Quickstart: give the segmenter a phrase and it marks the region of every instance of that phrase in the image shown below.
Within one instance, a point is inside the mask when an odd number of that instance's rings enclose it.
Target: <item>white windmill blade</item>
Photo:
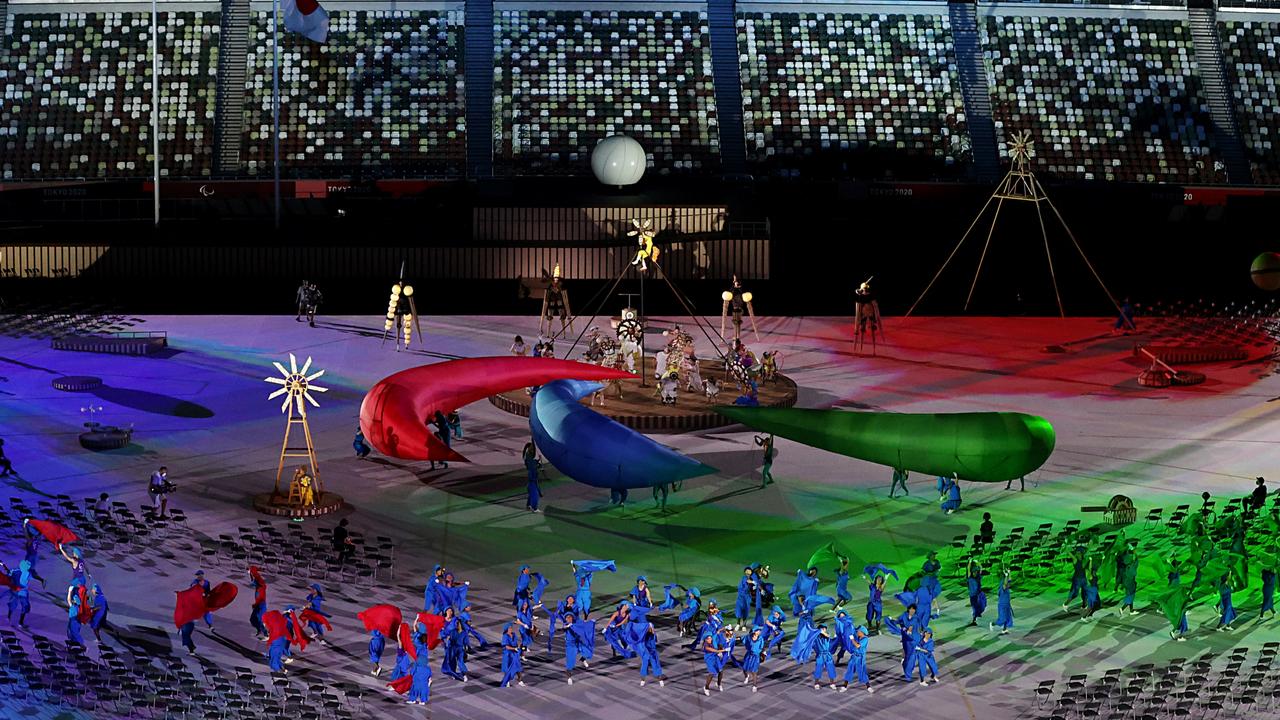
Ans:
[[[268,377],[264,379],[267,382],[276,384],[281,385],[287,385],[285,378],[275,377]]]
[[[319,406],[318,402],[313,398],[309,392],[303,392],[301,397],[305,398],[307,402],[311,403],[313,406],[318,408]]]
[[[325,370],[321,369],[315,373],[305,378],[309,383],[325,374]],[[304,372],[305,375],[305,369]]]
[[[273,365],[278,369],[283,377],[288,377],[290,374],[286,369],[281,363],[277,361],[273,361]]]
[[[297,365],[296,356],[292,353],[289,354],[290,362],[291,374],[298,375],[298,369]]]
[[[305,415],[305,406],[302,392],[295,395],[297,399],[298,413],[301,415]]]
[[[288,388],[282,388],[277,390],[269,395],[267,399],[273,399],[285,393],[289,392]]]
[[[308,391],[323,392],[327,392],[329,388],[313,385],[308,385]]]
[[[306,375],[312,363],[312,357],[308,356],[303,366],[299,372],[302,375]]]
[[[286,395],[284,401],[281,406],[281,413],[285,412],[288,408],[292,400],[292,392],[291,394]]]

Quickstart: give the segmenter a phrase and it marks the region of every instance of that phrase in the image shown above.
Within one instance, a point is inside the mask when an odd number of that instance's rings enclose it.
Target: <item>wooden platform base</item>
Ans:
[[[164,350],[167,346],[167,336],[162,333],[119,333],[108,335],[70,335],[51,339],[51,349],[85,352],[128,355],[150,355]]]
[[[1175,345],[1135,344],[1133,353],[1135,357],[1144,357],[1141,350],[1145,350],[1169,365],[1190,364],[1245,360],[1249,355],[1245,349],[1237,346],[1217,345]]]
[[[736,384],[726,381],[721,363],[717,361],[700,361],[702,379],[713,378],[721,384],[721,392],[714,401],[708,401],[704,394],[682,391],[675,405],[663,405],[652,377],[654,358],[645,357],[645,369],[648,387],[641,387],[639,380],[622,381],[622,398],[607,388],[603,406],[597,401],[594,410],[635,430],[659,432],[687,432],[730,425],[732,421],[712,411],[714,405],[732,404],[739,394]],[[792,407],[797,403],[798,389],[793,380],[780,374],[777,379],[759,386],[758,400],[761,406],[776,407]],[[523,389],[490,396],[490,403],[507,412],[527,418],[532,399]],[[583,405],[590,405],[590,400],[583,400]]]
[[[315,505],[301,508],[288,504],[286,494],[266,493],[260,494],[254,497],[253,502],[254,509],[261,513],[273,516],[296,518],[305,518],[316,517],[331,514],[341,509],[345,505],[342,496],[329,492],[322,492]]]

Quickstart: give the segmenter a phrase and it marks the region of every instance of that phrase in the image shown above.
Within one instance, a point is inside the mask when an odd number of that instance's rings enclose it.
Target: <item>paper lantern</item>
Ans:
[[[627,136],[616,135],[601,140],[592,151],[591,164],[594,175],[601,183],[619,187],[634,184],[640,180],[645,171],[647,161],[645,151],[637,141]]]

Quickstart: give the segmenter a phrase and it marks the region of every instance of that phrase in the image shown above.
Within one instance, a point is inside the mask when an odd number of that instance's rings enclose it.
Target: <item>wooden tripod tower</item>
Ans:
[[[1032,203],[1035,208],[1043,242],[1050,276],[1060,316],[1065,318],[1065,312],[1058,286],[1041,205],[1049,207],[1113,306],[1119,311],[1120,307],[1085,254],[1076,238],[1032,171],[1029,160],[1034,150],[1030,132],[1024,130],[1013,135],[1008,143],[1011,167],[930,282],[905,315],[909,317],[933,286],[994,202],[995,206],[979,261],[967,295],[964,310],[968,311],[1003,206],[1006,201]]]
[[[280,371],[282,377],[267,377],[266,382],[283,386],[269,395],[268,399],[274,399],[283,395],[285,399],[280,410],[287,413],[286,425],[273,493],[279,495],[279,486],[287,458],[306,458],[315,496],[319,498],[322,489],[314,447],[306,412],[306,403],[319,407],[310,392],[326,392],[327,388],[317,386],[312,382],[324,374],[324,370],[319,370],[307,376],[313,360],[308,357],[302,368],[298,368],[295,356],[291,352],[289,370],[277,361],[272,364]],[[295,426],[300,426],[304,447],[290,446],[291,437],[296,441]],[[300,502],[300,498],[294,498],[297,489],[291,483],[289,503]]]

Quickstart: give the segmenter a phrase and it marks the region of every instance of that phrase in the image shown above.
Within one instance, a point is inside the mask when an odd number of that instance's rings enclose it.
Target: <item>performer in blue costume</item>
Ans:
[[[516,612],[514,622],[520,630],[523,647],[527,648],[532,646],[533,639],[536,632],[534,614],[534,607],[528,599],[522,600]]]
[[[910,494],[906,483],[909,475],[908,471],[902,469],[894,468],[892,478],[891,490],[889,495],[890,499],[894,499],[896,490],[900,488],[906,497]]]
[[[1085,593],[1084,597],[1086,610],[1081,619],[1082,621],[1086,621],[1093,617],[1097,610],[1101,608],[1101,604],[1099,584],[1097,571],[1095,566],[1091,563],[1087,581],[1085,587]]]
[[[11,586],[8,603],[8,619],[12,624],[14,611],[19,609],[18,627],[26,627],[25,619],[31,608],[29,598],[29,584],[31,579],[39,580],[44,588],[47,584],[44,579],[37,573],[29,560],[23,559],[16,570],[11,570],[6,566],[0,565],[9,576]]]
[[[828,596],[815,596],[811,598],[802,596],[800,600],[802,604],[801,612],[798,618],[796,635],[790,655],[793,659],[802,664],[807,663],[815,651],[819,636],[818,628],[813,621],[814,614],[817,607],[826,604],[834,604],[835,600]]]
[[[584,620],[591,610],[592,602],[591,585],[594,572],[607,570],[611,572],[616,572],[616,565],[614,561],[592,560],[579,560],[569,562],[574,570],[577,604],[581,616]]]
[[[743,573],[738,585],[735,606],[735,616],[739,630],[743,630],[751,619],[755,604],[757,593],[757,580],[754,570],[750,565],[743,568]]]
[[[211,590],[211,583],[205,578],[205,574],[203,570],[197,570],[190,586],[199,586],[203,594],[207,597]],[[213,629],[213,618],[212,613],[204,613],[203,619],[209,629]]]
[[[958,478],[954,475],[948,482],[945,489],[946,493],[946,499],[941,503],[941,508],[947,515],[952,514],[961,507],[962,501],[960,488],[958,482]]]
[[[499,687],[509,687],[513,680],[521,687],[526,686],[522,679],[523,670],[522,653],[519,634],[513,623],[507,623],[504,627],[502,637],[502,654],[501,667],[503,674]]]
[[[897,619],[886,619],[885,626],[893,634],[898,635],[901,641],[903,653],[902,667],[904,679],[911,680],[911,674],[914,664],[914,651],[918,637],[919,625],[921,621],[916,604],[911,604]]]
[[[193,640],[193,634],[195,627],[195,621],[188,621],[179,628],[179,638],[181,643],[187,650],[189,655],[196,655],[196,647]]]
[[[90,622],[90,626],[99,642],[101,642],[101,631],[105,625],[109,612],[109,608],[107,600],[99,584],[95,583],[93,586],[94,595],[93,606],[94,610]]]
[[[1233,590],[1230,575],[1226,574],[1221,577],[1218,584],[1219,596],[1218,610],[1220,614],[1220,620],[1217,629],[1221,631],[1229,631],[1233,630],[1232,624],[1237,616],[1232,600]]]
[[[552,644],[557,628],[561,626],[564,616],[569,613],[577,614],[578,610],[575,595],[570,595],[558,603],[556,608],[549,618],[548,625],[547,652],[550,653],[552,649]]]
[[[629,646],[624,630],[630,619],[629,615],[632,607],[631,602],[623,601],[617,605],[615,610],[610,617],[603,632],[603,636],[610,645],[613,655],[625,658],[632,658],[636,656],[636,652]]]
[[[824,674],[828,676],[831,682],[830,686],[833,690],[837,687],[835,682],[836,676],[833,654],[833,644],[835,640],[828,634],[826,625],[822,624],[817,627],[818,634],[814,642],[815,667],[813,675],[814,679],[814,689],[819,689],[821,685],[821,680]]]
[[[80,578],[74,578],[67,594],[68,610],[67,637],[69,642],[83,646],[83,639],[80,632],[82,625],[79,619],[81,604],[79,589],[84,583]]]
[[[1014,616],[1011,601],[1011,575],[1006,571],[1001,580],[998,591],[997,620],[993,623],[989,623],[989,630],[994,630],[998,625],[1001,629],[1000,635],[1007,634],[1014,625]]]
[[[757,684],[761,665],[767,655],[766,649],[767,637],[763,627],[755,626],[745,639],[743,644],[744,648],[743,660],[739,664],[744,674],[743,684],[750,684],[753,693],[758,691]]]
[[[1077,544],[1071,553],[1073,568],[1070,592],[1062,607],[1064,612],[1069,611],[1069,605],[1078,595],[1082,596],[1087,584],[1088,575],[1086,571],[1086,565],[1091,564],[1093,560],[1087,555],[1086,546],[1082,544]],[[1085,605],[1084,597],[1082,597],[1082,610]]]
[[[707,612],[706,617],[694,639],[687,647],[690,649],[696,649],[701,648],[707,636],[719,633],[725,625],[721,612],[715,599],[709,599],[707,606]]]
[[[593,657],[596,631],[596,621],[579,621],[574,613],[566,613],[562,625],[565,635],[565,663],[567,680],[568,684],[573,685],[573,673],[579,660],[584,668],[589,668],[589,660]]]
[[[1123,616],[1127,612],[1134,615],[1140,614],[1133,608],[1136,597],[1137,581],[1140,559],[1137,551],[1138,543],[1137,539],[1130,539],[1126,545],[1126,549],[1117,557],[1118,569],[1118,581],[1123,586],[1125,593],[1117,614]]]
[[[424,603],[423,610],[435,614],[440,614],[443,609],[437,607],[439,596],[435,589],[436,585],[442,582],[444,574],[447,570],[440,564],[436,564],[433,569],[432,574],[424,588]]]
[[[413,704],[426,705],[430,699],[430,688],[432,680],[427,632],[425,625],[415,620],[413,639],[416,657],[413,664],[412,674],[413,678],[408,694],[406,704]]]
[[[679,608],[683,609],[683,598],[687,591],[686,587],[673,583],[664,585],[664,590],[665,596],[663,602],[656,607],[660,611],[667,611]]]
[[[323,612],[322,607],[325,600],[322,588],[318,583],[313,583],[310,587],[311,591],[306,595],[306,601],[310,610],[323,617],[331,617],[328,613]],[[309,620],[307,625],[313,639],[323,645],[328,645],[324,635],[324,626],[320,623],[314,620]]]
[[[522,565],[518,574],[512,602],[513,607],[518,607],[522,599],[532,599],[537,582],[541,576],[531,570],[530,565]]]
[[[465,634],[460,619],[452,608],[448,608],[444,616],[444,623],[439,635],[444,647],[441,670],[444,674],[462,682],[467,682],[468,678],[465,660]],[[526,599],[521,603],[528,603]]]
[[[1184,607],[1177,626],[1170,630],[1170,634],[1171,638],[1179,642],[1185,641],[1185,635],[1189,629],[1188,624],[1187,615]],[[1176,557],[1170,557],[1168,562],[1171,569],[1167,576],[1168,588],[1181,588],[1181,575]]]
[[[478,644],[478,649],[484,650],[489,644],[485,638],[479,634],[472,624],[471,605],[467,604],[462,611],[458,612],[458,617],[463,633],[464,650],[469,651],[471,638],[474,638]]]
[[[834,621],[833,636],[837,641],[835,646],[836,650],[835,663],[839,664],[845,654],[853,652],[853,647],[850,641],[855,626],[847,611],[842,608],[837,611]]]
[[[371,631],[370,640],[368,647],[368,655],[373,668],[370,674],[376,677],[381,673],[380,663],[385,647],[385,637],[379,630],[375,629]]]
[[[633,606],[641,608],[653,608],[652,594],[647,584],[647,578],[642,575],[637,577],[635,587],[631,590],[630,595]]]
[[[803,606],[797,599],[802,596],[807,597],[817,594],[819,582],[817,567],[797,570],[796,579],[788,596],[791,601],[793,616],[798,616]]]
[[[949,480],[946,476],[938,475],[935,484],[936,490],[939,496],[939,503],[946,499],[946,493]]]
[[[692,626],[701,610],[700,588],[692,587],[687,590],[684,606],[677,618],[678,622],[679,635],[682,637],[693,632]]]
[[[942,589],[938,577],[941,565],[937,558],[937,551],[930,551],[925,562],[922,564],[922,574],[920,580],[920,587],[926,589],[929,595],[933,600],[933,605],[936,605],[937,601],[942,595]],[[924,610],[928,611],[931,609],[927,606]]]
[[[836,595],[837,599],[836,608],[842,607],[852,600],[852,595],[848,589],[849,573],[848,568],[849,562],[849,558],[840,555],[840,566],[836,572]]]
[[[412,669],[413,661],[413,657],[408,653],[407,649],[401,646],[397,648],[397,652],[395,662],[389,680],[394,681],[409,675]]]
[[[710,687],[713,680],[717,683],[717,691],[723,691],[722,682],[723,670],[728,663],[732,651],[733,629],[726,625],[718,632],[709,634],[701,643],[707,675],[703,690],[704,695],[710,696]]]
[[[1262,592],[1262,601],[1259,613],[1258,620],[1261,621],[1266,618],[1268,612],[1273,618],[1276,614],[1275,605],[1275,593],[1277,582],[1277,571],[1275,567],[1269,567],[1263,566],[1261,570]]]
[[[771,611],[769,616],[765,621],[764,627],[765,631],[765,649],[776,648],[778,653],[782,652],[782,643],[785,637],[785,631],[783,627],[786,617],[781,608],[775,606]]]
[[[932,628],[924,628],[922,635],[922,640],[914,647],[914,664],[920,675],[920,682],[921,686],[927,686],[928,682],[923,675],[927,669],[934,683],[938,683],[938,667],[934,655],[935,644],[934,644]]]
[[[652,623],[643,623],[644,628],[640,636],[633,644],[636,649],[640,659],[640,687],[644,687],[646,683],[646,677],[651,677],[658,680],[660,687],[665,686],[665,676],[661,666],[657,642],[656,629]]]
[[[874,631],[878,632],[883,620],[883,595],[886,575],[880,574],[872,577],[872,581],[869,587],[869,598],[866,608],[866,623]]]
[[[357,428],[352,445],[358,459],[364,459],[372,452],[372,448],[367,442],[362,430]]]
[[[458,583],[452,573],[446,570],[443,574],[442,579],[433,586],[436,597],[437,614],[442,614],[446,608],[452,608],[456,611],[466,606],[470,582],[466,581]]]
[[[523,459],[527,474],[527,501],[526,508],[533,512],[538,512],[541,494],[539,479],[539,473],[541,464],[538,458],[535,444],[531,441],[524,446]]]
[[[256,639],[263,641],[268,639],[267,629],[262,621],[262,616],[267,610],[267,584],[256,566],[250,566],[248,570],[251,581],[250,586],[254,593],[254,599],[251,606],[250,622],[255,632]]]
[[[970,557],[966,572],[969,600],[971,608],[971,618],[970,627],[977,626],[978,620],[985,611],[987,604],[986,592],[982,589],[982,579],[985,573],[975,557]]]
[[[850,659],[843,678],[843,683],[839,689],[840,692],[845,692],[855,677],[859,683],[864,685],[869,693],[875,692],[869,681],[869,675],[867,670],[866,659],[869,642],[869,634],[866,626],[858,626],[848,638],[848,644],[852,647]]]

